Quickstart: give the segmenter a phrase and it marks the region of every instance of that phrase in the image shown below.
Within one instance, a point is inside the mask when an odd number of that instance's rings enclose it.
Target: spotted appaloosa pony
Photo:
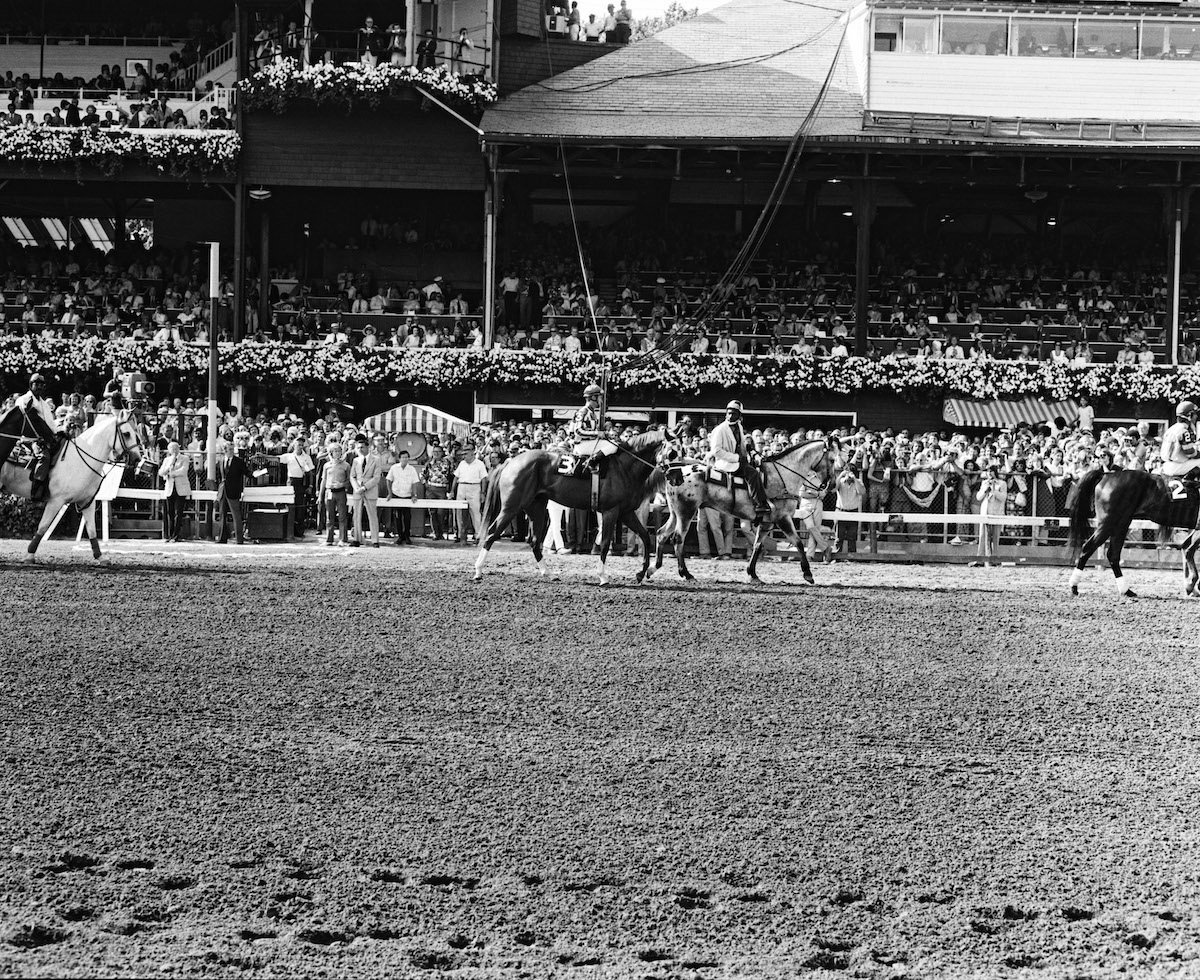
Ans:
[[[1160,525],[1159,544],[1164,545],[1171,543],[1173,499],[1167,478],[1137,470],[1118,470],[1111,472],[1094,469],[1087,472],[1072,490],[1068,503],[1070,518],[1069,546],[1078,556],[1069,581],[1072,595],[1077,595],[1082,573],[1093,553],[1107,541],[1107,559],[1114,576],[1118,596],[1137,597],[1123,578],[1120,562],[1122,550],[1132,521],[1136,519],[1148,520]],[[1200,579],[1195,560],[1195,553],[1200,544],[1200,532],[1193,529],[1182,542],[1186,595],[1200,595]],[[1095,529],[1090,528],[1089,517],[1095,513]]]
[[[483,520],[486,529],[475,565],[475,581],[481,580],[488,553],[503,528],[523,509],[529,516],[532,530],[532,549],[539,573],[546,574],[542,545],[548,526],[547,500],[552,500],[568,508],[591,510],[591,475],[580,477],[560,474],[561,452],[535,449],[522,452],[495,468],[489,476]],[[663,474],[656,461],[665,438],[662,432],[654,430],[623,441],[616,453],[607,457],[600,482],[597,512],[602,516],[601,552],[599,558],[599,583],[608,585],[606,562],[619,521],[639,536],[642,543],[643,567],[635,576],[638,583],[649,577],[650,538],[637,513],[639,506],[662,487]]]
[[[840,448],[836,439],[807,441],[762,459],[765,492],[771,506],[770,513],[757,528],[746,572],[751,581],[759,581],[756,569],[771,525],[777,525],[799,553],[803,577],[810,584],[814,583],[811,567],[794,523],[796,518],[815,524],[814,515],[841,462]],[[674,477],[668,474],[665,492],[671,516],[657,535],[656,568],[661,567],[667,542],[673,540],[679,575],[688,580],[693,578],[684,561],[683,546],[687,530],[700,507],[709,507],[745,520],[755,520],[755,507],[744,487],[734,488],[709,483],[703,470],[685,462]]]

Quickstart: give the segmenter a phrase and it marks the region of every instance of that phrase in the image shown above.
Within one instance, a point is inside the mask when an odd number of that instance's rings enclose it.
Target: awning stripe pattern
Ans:
[[[458,438],[466,438],[469,433],[470,423],[455,416],[432,407],[415,403],[409,403],[365,419],[362,426],[386,433],[453,434]]]
[[[1076,420],[1079,414],[1078,404],[1073,400],[1048,402],[1035,398],[1029,398],[1019,401],[992,400],[988,401],[948,398],[944,402],[943,419],[956,426],[996,430],[1023,422],[1034,424],[1061,416],[1068,424]]]

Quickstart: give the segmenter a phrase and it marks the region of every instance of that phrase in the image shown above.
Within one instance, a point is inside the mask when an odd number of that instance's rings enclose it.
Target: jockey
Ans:
[[[1191,400],[1183,400],[1176,408],[1177,421],[1167,429],[1163,437],[1160,453],[1163,464],[1160,471],[1165,475],[1171,477],[1178,477],[1200,469],[1200,451],[1197,447],[1194,426],[1195,419],[1200,409]]]
[[[592,472],[598,472],[600,459],[603,455],[607,455],[601,435],[601,420],[599,402],[602,390],[598,384],[588,384],[584,391],[585,405],[577,410],[567,428],[575,440],[575,451],[578,456],[586,456],[585,467]]]
[[[17,398],[16,407],[25,414],[37,436],[42,451],[31,477],[33,501],[44,499],[48,486],[50,469],[60,444],[58,425],[52,406],[45,396],[46,379],[40,374],[31,375],[29,391]]]
[[[731,400],[726,407],[726,419],[715,427],[709,435],[710,452],[709,461],[738,462],[736,473],[744,478],[751,501],[755,508],[757,522],[769,515],[770,509],[761,475],[757,467],[758,455],[745,433],[742,424],[743,406],[739,400]]]

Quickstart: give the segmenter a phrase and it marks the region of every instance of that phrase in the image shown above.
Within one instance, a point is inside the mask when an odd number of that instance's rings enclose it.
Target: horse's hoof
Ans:
[[[1072,596],[1078,596],[1079,592],[1078,591],[1078,586],[1074,585],[1070,585],[1070,591]]]
[[[1132,590],[1128,590],[1123,593],[1123,597],[1131,599],[1139,599],[1137,593]]]
[[[803,572],[803,578],[805,582],[811,585],[815,585],[815,580],[811,572]]]
[[[760,578],[757,574],[748,572],[747,575],[748,582],[751,584],[762,584],[762,580]]]
[[[476,572],[473,577],[473,582],[478,582],[482,581],[483,577],[482,573]]]

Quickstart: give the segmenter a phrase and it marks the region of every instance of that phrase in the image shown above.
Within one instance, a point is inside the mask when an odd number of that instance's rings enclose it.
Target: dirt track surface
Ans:
[[[646,587],[632,585],[633,560],[614,560],[615,586],[597,589],[594,559],[565,558],[563,581],[538,581],[527,553],[500,553],[481,587],[470,583],[470,550],[117,545],[109,568],[64,543],[47,546],[49,564],[23,569],[16,543],[1,542],[0,578],[16,642],[0,661],[3,791],[0,803],[0,974],[230,976],[666,976],[1068,977],[1200,976],[1196,607],[1184,603],[1176,574],[1132,572],[1142,601],[1116,603],[1108,577],[1092,571],[1071,601],[1063,569],[816,565],[817,588],[800,587],[797,564],[767,564],[764,587],[743,586],[736,564],[693,561],[694,586],[663,573]]]

